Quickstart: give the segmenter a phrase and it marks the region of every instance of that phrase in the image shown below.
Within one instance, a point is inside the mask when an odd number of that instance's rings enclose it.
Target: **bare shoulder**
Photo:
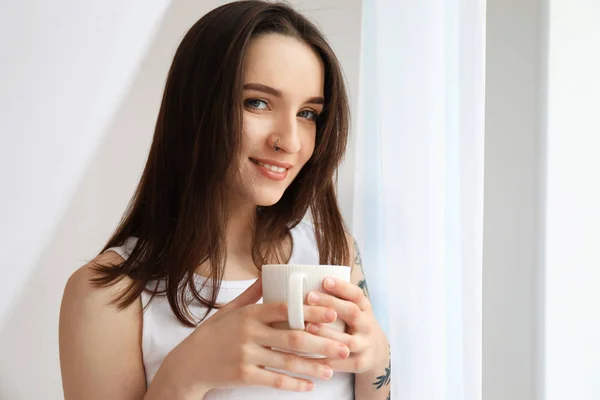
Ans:
[[[130,278],[124,278],[112,285],[105,287],[98,287],[90,281],[97,274],[92,263],[88,263],[74,272],[68,280],[65,287],[60,311],[59,330],[59,341],[61,368],[65,399],[90,398],[90,393],[95,393],[93,398],[130,399],[139,398],[145,392],[145,377],[143,367],[141,349],[141,336],[142,322],[141,301],[136,301],[124,309],[119,309],[112,301],[132,283]],[[114,252],[107,252],[95,258],[93,262],[103,265],[116,265],[124,260]]]
[[[99,288],[92,284],[91,279],[97,276],[97,272],[94,269],[94,264],[99,265],[112,266],[117,265],[123,261],[122,257],[111,251],[109,251],[96,257],[93,261],[81,267],[72,273],[66,284],[63,299],[63,303],[66,301],[75,300],[79,304],[102,299],[109,301],[113,300],[122,290],[125,290],[132,283],[130,278],[125,277],[111,286],[104,288]]]

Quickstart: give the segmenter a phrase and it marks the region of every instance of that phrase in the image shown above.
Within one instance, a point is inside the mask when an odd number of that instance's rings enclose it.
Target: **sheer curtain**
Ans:
[[[355,194],[353,231],[362,250],[363,260],[376,315],[388,334],[392,348],[392,398],[406,400],[473,400],[481,398],[481,276],[482,257],[485,47],[485,0],[364,0],[359,113],[357,117]]]

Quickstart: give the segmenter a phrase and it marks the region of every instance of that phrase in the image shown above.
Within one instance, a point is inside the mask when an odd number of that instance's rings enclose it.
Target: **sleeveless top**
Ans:
[[[164,359],[168,353],[194,331],[194,328],[183,325],[176,317],[172,311],[166,297],[156,295],[143,312],[142,350],[147,386],[149,386]],[[336,371],[328,381],[284,371],[279,371],[295,377],[301,377],[313,381],[315,386],[312,391],[303,393],[280,390],[268,387],[242,387],[227,389],[213,389],[204,396],[204,400],[323,400],[327,399],[344,400],[354,400],[354,385],[353,374]],[[289,264],[319,264],[319,254],[313,227],[310,222],[304,221],[290,231],[293,243]],[[222,281],[217,299],[218,304],[226,304],[237,297],[256,281],[256,279],[235,281]],[[137,238],[131,237],[122,246],[110,248],[106,250],[115,252],[125,259],[130,255]],[[188,308],[195,317],[201,318],[206,313],[206,307],[194,300]],[[196,274],[195,278],[198,291],[207,279]],[[141,294],[143,307],[147,305],[151,294],[144,292]],[[155,289],[157,282],[149,282],[147,288]],[[218,310],[212,310],[204,321],[208,320]],[[210,282],[205,288],[211,287]],[[205,296],[206,291],[200,291]],[[257,303],[263,303],[261,298]]]

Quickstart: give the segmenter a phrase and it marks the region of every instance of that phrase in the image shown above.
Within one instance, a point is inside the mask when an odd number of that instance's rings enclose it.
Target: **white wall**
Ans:
[[[600,289],[600,178],[600,158],[597,153],[600,145],[600,4],[595,0],[488,0],[488,64],[487,68],[484,272],[483,299],[483,399],[591,400],[600,399]]]
[[[547,148],[547,209],[545,313],[546,328],[545,347],[545,382],[546,400],[561,400],[565,399],[600,400],[600,4],[597,0],[550,0],[549,15]]]
[[[99,2],[27,0],[3,4],[0,36],[2,43],[0,106],[0,180],[3,186],[0,201],[0,261],[3,288],[0,292],[0,399],[58,399],[62,397],[57,350],[57,328],[59,304],[65,281],[70,273],[97,252],[117,221],[119,211],[125,204],[142,160],[152,123],[150,116],[156,109],[157,101],[150,95],[159,91],[156,84],[147,85],[148,81],[161,81],[163,70],[160,59],[150,70],[139,70],[169,1],[161,0],[114,0]],[[168,53],[170,47],[163,45],[162,52]]]
[[[225,1],[107,0],[101,2],[22,0],[4,5],[0,18],[1,77],[0,106],[0,179],[2,190],[0,198],[0,260],[3,288],[0,292],[0,399],[61,399],[62,395],[58,360],[57,333],[58,313],[63,287],[69,274],[100,250],[117,223],[133,191],[146,157],[166,75],[172,55],[185,30],[203,14]],[[347,76],[354,110],[358,85],[358,46],[360,42],[360,0],[301,1],[290,2],[309,14],[323,27],[339,57]],[[346,217],[352,216],[352,146],[340,176],[341,207]]]

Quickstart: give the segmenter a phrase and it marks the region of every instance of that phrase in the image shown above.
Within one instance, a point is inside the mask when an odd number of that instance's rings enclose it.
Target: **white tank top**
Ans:
[[[183,325],[172,312],[166,296],[155,296],[143,313],[142,349],[147,385],[149,386],[164,359],[169,352],[195,330]],[[349,373],[335,372],[330,380],[320,380],[312,377],[302,376],[287,372],[291,376],[301,377],[312,380],[315,384],[313,391],[301,393],[284,391],[266,387],[246,387],[231,389],[215,389],[206,394],[203,400],[322,400],[328,399],[343,400],[354,400],[353,376]],[[303,221],[291,231],[293,243],[292,253],[289,262],[291,264],[319,264],[319,254],[313,227],[309,222]],[[219,304],[225,304],[233,300],[254,283],[255,279],[238,281],[222,281],[217,300]],[[127,240],[123,246],[111,248],[105,251],[114,251],[126,260],[138,239],[132,237]],[[206,308],[195,300],[189,307],[191,313],[198,318],[204,315]],[[143,306],[148,303],[151,294],[143,292],[141,296]],[[199,290],[204,279],[196,274],[196,280]],[[156,282],[150,282],[147,287],[151,289],[155,288]],[[212,310],[207,319],[214,314],[218,310]],[[261,298],[257,303],[263,303]]]

